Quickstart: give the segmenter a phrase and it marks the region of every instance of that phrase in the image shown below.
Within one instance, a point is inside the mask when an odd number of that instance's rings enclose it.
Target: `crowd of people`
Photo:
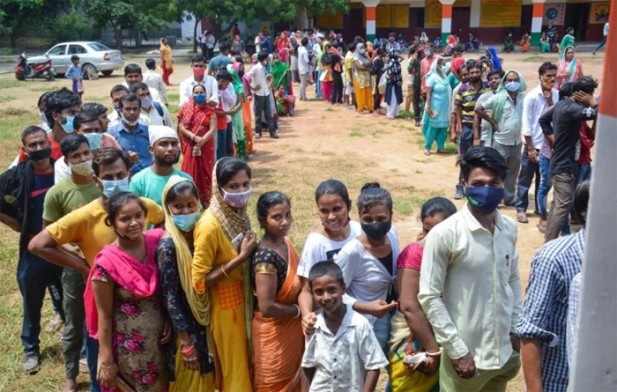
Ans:
[[[560,63],[545,62],[538,68],[538,83],[530,92],[521,72],[507,71],[493,46],[480,58],[464,59],[466,48],[453,40],[443,57],[424,35],[411,45],[404,100],[402,59],[395,35],[376,45],[359,38],[345,46],[336,35],[310,37],[299,32],[291,38],[281,32],[271,53],[259,47],[249,70],[230,44],[222,43],[217,56],[191,58],[192,76],[179,84],[180,111],[174,120],[167,109],[173,58],[161,40],[162,76],[155,72],[155,59],[147,59],[145,74],[137,63],[125,66],[125,82],[110,89],[111,113],[99,103],[83,103],[79,89],[47,91],[37,102],[42,124],[28,126],[21,134],[22,148],[12,166],[0,176],[0,221],[20,234],[17,278],[23,299],[23,371],[35,374],[40,368],[41,307],[49,289],[59,325],[63,321],[62,348],[66,380],[62,391],[75,391],[78,372],[87,364],[91,391],[374,391],[382,369],[387,369],[387,391],[504,391],[522,365],[528,390],[565,391],[568,384],[568,355],[576,345],[566,321],[576,305],[568,306],[570,286],[581,270],[597,105],[595,79],[584,75],[572,43],[561,48]],[[364,185],[356,202],[359,222],[349,219],[352,204],[347,187],[337,179],[324,180],[315,190],[316,226],[299,254],[287,236],[293,225],[292,202],[282,191],[266,191],[258,197],[255,217],[262,237],[253,232],[246,206],[252,194],[252,171],[248,162],[265,126],[272,138],[278,138],[278,115],[293,115],[293,82],[299,82],[302,101],[310,81],[325,100],[376,115],[385,100],[389,119],[397,118],[403,101],[425,136],[425,153],[430,155],[433,143],[443,155],[447,138],[458,144],[460,174],[454,198],[468,201],[459,211],[448,198],[430,198],[421,208],[422,230],[415,243],[401,244],[393,223],[393,198],[377,182]],[[528,223],[529,191],[535,176],[535,206],[546,243],[534,256],[526,299],[523,306],[515,221],[499,212],[500,203],[516,206],[518,223]],[[551,186],[554,190],[550,213],[546,203]],[[570,225],[576,223],[584,227],[570,236]]]

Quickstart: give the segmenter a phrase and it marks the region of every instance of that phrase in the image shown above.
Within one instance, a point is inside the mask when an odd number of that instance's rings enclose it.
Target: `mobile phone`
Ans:
[[[239,253],[240,247],[245,235],[244,233],[239,233],[232,241],[232,245]]]

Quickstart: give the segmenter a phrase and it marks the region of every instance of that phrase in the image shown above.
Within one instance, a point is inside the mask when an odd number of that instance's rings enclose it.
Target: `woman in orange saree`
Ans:
[[[243,116],[246,138],[247,152],[251,160],[254,153],[253,142],[252,117],[252,92],[250,84],[245,76],[244,65],[240,66],[238,65],[236,70],[239,76],[242,81],[247,96],[244,102],[243,111]],[[232,67],[234,66],[232,63]]]
[[[302,332],[300,312],[297,302],[301,289],[300,280],[296,273],[299,261],[299,257],[292,244],[286,236],[292,224],[291,207],[288,197],[281,193],[275,191],[262,194],[257,202],[257,212],[260,225],[265,231],[264,237],[260,242],[251,263],[251,274],[254,293],[257,299],[252,326],[253,372],[253,386],[255,392],[300,392],[300,368],[304,347],[304,337]]]
[[[161,56],[160,60],[162,72],[163,73],[162,77],[164,82],[166,86],[170,86],[169,76],[173,73],[173,55],[170,47],[169,46],[166,38],[161,38],[160,43],[160,52]]]
[[[215,156],[214,152],[217,117],[214,110],[206,101],[205,88],[199,84],[193,88],[193,97],[181,109],[178,115],[178,131],[181,141],[183,159],[181,170],[192,176],[200,194],[200,201],[204,209],[208,207],[211,195],[212,185],[212,173],[215,162]]]

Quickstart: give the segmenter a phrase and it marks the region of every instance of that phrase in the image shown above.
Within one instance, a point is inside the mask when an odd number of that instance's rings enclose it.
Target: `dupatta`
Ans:
[[[148,297],[153,295],[159,288],[160,283],[157,264],[155,258],[156,247],[164,232],[162,229],[153,229],[144,233],[144,240],[146,251],[146,257],[143,263],[126,253],[113,243],[102,249],[96,257],[87,280],[84,295],[84,301],[86,316],[86,323],[89,335],[94,339],[98,339],[98,314],[92,284],[92,279],[98,266],[102,268],[116,284],[125,290],[139,297]]]

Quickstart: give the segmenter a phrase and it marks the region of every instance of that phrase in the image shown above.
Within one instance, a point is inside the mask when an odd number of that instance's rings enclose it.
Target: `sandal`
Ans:
[[[529,223],[528,217],[527,216],[525,212],[517,212],[517,221],[520,223],[525,223],[523,224]]]
[[[424,155],[428,156],[432,155],[431,154],[430,150],[425,150],[424,153]]]
[[[537,226],[537,230],[538,228],[539,232],[544,234],[546,230],[547,226],[547,221],[541,221]]]
[[[60,329],[62,325],[62,318],[58,315],[56,315],[45,327],[45,331],[48,332],[54,332]]]

